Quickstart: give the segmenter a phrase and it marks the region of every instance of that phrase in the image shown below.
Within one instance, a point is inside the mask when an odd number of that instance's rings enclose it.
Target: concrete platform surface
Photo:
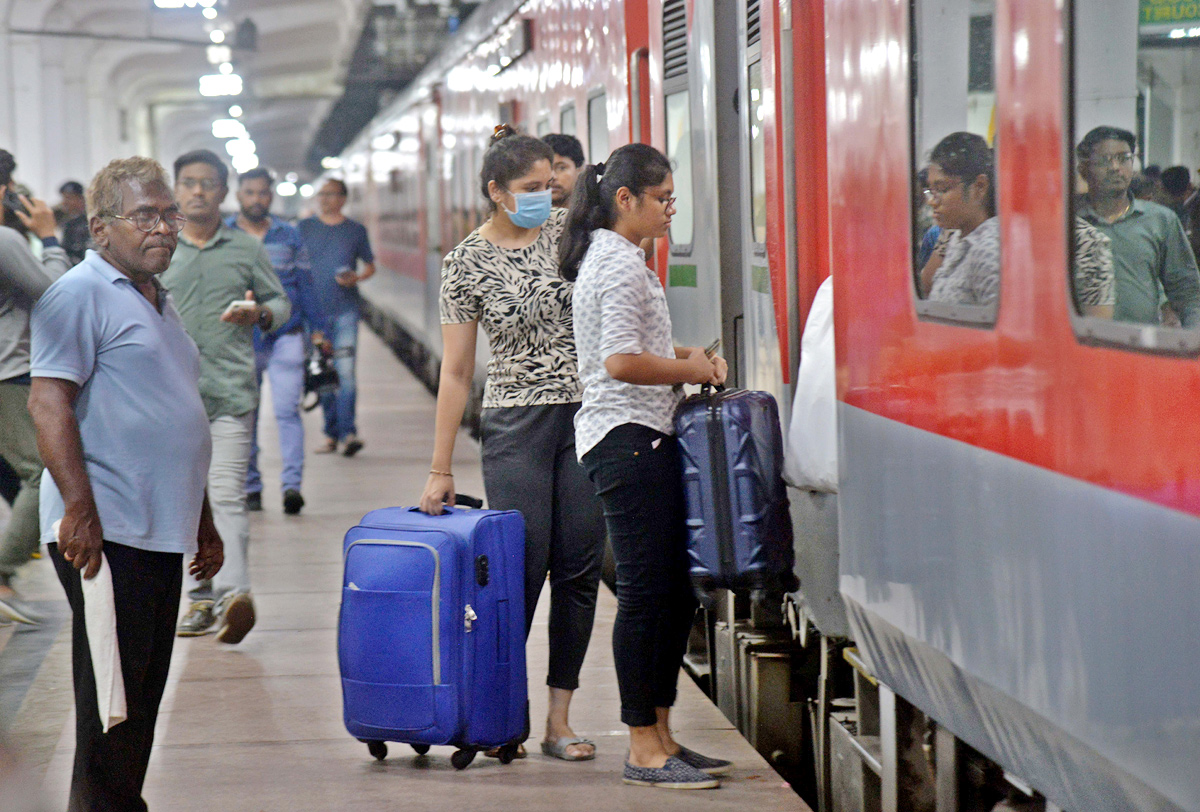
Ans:
[[[379,764],[343,729],[336,652],[336,626],[340,592],[340,543],[345,530],[370,508],[415,503],[427,477],[434,421],[432,398],[369,331],[360,337],[359,428],[367,446],[356,458],[310,454],[305,462],[305,510],[297,517],[283,516],[278,491],[279,458],[273,416],[261,422],[264,512],[252,514],[251,570],[258,617],[257,626],[239,646],[222,646],[212,636],[177,640],[144,794],[153,811],[277,812],[303,810],[535,810],[583,812],[590,810],[807,810],[806,806],[684,674],[674,724],[681,741],[705,753],[734,760],[738,769],[715,791],[679,792],[628,787],[619,780],[628,738],[621,724],[610,642],[616,601],[602,586],[596,626],[571,716],[577,733],[597,741],[597,759],[575,764],[543,757],[537,747],[546,710],[547,594],[543,598],[528,648],[533,728],[529,757],[506,766],[481,756],[464,772],[450,766],[451,748],[435,748],[423,758],[404,745],[391,743],[389,759]],[[17,585],[46,613],[49,622],[37,629],[0,628],[0,726],[40,783],[49,810],[65,809],[73,749],[73,715],[70,682],[69,613],[47,560],[29,566]],[[483,496],[478,447],[464,432],[457,443],[454,468],[459,492]],[[305,416],[308,449],[320,443],[319,411]]]

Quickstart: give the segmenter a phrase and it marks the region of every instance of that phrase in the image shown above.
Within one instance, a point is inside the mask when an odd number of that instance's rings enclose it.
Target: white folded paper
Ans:
[[[127,718],[127,707],[119,652],[111,571],[102,552],[100,569],[93,579],[81,579],[86,627],[95,680],[100,719],[104,733]],[[54,537],[58,539],[60,522],[55,521],[53,528]]]

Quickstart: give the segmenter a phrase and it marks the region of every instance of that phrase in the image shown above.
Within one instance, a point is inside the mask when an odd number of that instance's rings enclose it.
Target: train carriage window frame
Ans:
[[[559,115],[559,133],[575,136],[577,135],[577,118],[575,108],[575,104],[573,101],[565,104],[560,108]],[[568,121],[570,122],[569,128]]]
[[[547,113],[543,113],[536,122],[536,129],[537,137],[541,138],[551,133],[551,127],[549,115]]]
[[[589,93],[587,103],[588,129],[588,153],[593,163],[606,161],[610,153],[611,135],[609,127],[607,104],[607,95],[605,87],[597,87]],[[603,149],[597,150],[597,143],[599,139],[603,139]],[[596,127],[599,120],[603,123],[603,127]]]
[[[920,229],[918,218],[925,206],[924,189],[919,181],[919,173],[929,165],[928,155],[936,141],[927,148],[923,144],[923,118],[929,110],[922,107],[921,68],[925,56],[921,34],[921,12],[926,0],[909,0],[909,52],[908,56],[910,189],[908,209],[909,215],[911,281],[916,314],[921,321],[992,330],[996,324],[1004,282],[1003,218],[998,190],[1001,146],[997,116],[1002,108],[995,84],[996,62],[1001,44],[997,42],[995,24],[996,0],[992,0],[990,16],[971,15],[969,6],[963,10],[967,17],[966,124],[958,129],[947,129],[938,140],[953,132],[975,132],[971,125],[972,92],[994,95],[988,130],[991,149],[996,218],[1000,229],[998,261],[1000,269],[997,298],[993,305],[961,304],[929,300],[921,291],[920,278],[922,268],[917,265],[919,248],[928,229]],[[991,41],[990,61],[973,58],[985,41]],[[931,91],[925,104],[929,109],[943,96]],[[962,72],[942,71],[937,75],[955,77],[962,76]]]
[[[669,256],[677,258],[692,257],[695,236],[695,196],[691,157],[691,140],[693,129],[689,75],[690,71],[688,48],[687,5],[683,0],[666,0],[663,4],[663,48],[664,56],[662,90],[664,105],[664,151],[671,163],[676,200],[676,211],[668,236]],[[682,125],[675,130],[673,124]],[[676,142],[682,148],[676,149]]]
[[[1079,200],[1076,190],[1081,181],[1075,147],[1087,132],[1079,131],[1077,108],[1080,92],[1077,81],[1081,49],[1089,44],[1086,37],[1077,36],[1079,15],[1090,0],[1068,0],[1063,6],[1064,118],[1063,164],[1066,169],[1064,210],[1066,214],[1062,227],[1066,235],[1064,261],[1067,276],[1068,310],[1072,328],[1078,342],[1084,345],[1129,350],[1143,354],[1189,358],[1200,356],[1200,330],[1156,324],[1117,321],[1100,316],[1086,315],[1082,312],[1077,292],[1073,251]],[[1139,64],[1133,89],[1136,94],[1133,131],[1137,142],[1134,152],[1134,167],[1144,166],[1154,157],[1147,154],[1147,123],[1144,109],[1148,102]],[[1140,37],[1136,55],[1140,61],[1142,54]]]

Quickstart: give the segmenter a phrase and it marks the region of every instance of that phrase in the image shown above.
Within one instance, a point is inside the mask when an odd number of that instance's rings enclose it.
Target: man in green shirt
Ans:
[[[212,151],[200,150],[183,155],[174,163],[176,200],[186,220],[171,265],[161,278],[200,354],[200,392],[210,423],[213,450],[207,489],[216,527],[225,544],[225,565],[210,582],[187,581],[192,605],[177,629],[180,636],[202,635],[219,628],[218,641],[239,643],[254,625],[255,613],[250,591],[248,563],[249,521],[246,510],[244,488],[252,440],[253,417],[258,403],[253,335],[255,325],[265,333],[289,320],[291,304],[262,245],[250,235],[224,226],[219,208],[228,193],[228,169]]]
[[[1133,133],[1114,127],[1100,126],[1087,133],[1076,149],[1080,173],[1089,189],[1078,205],[1077,214],[1110,238],[1115,272],[1116,297],[1114,319],[1122,321],[1156,325],[1161,323],[1160,290],[1165,293],[1168,302],[1185,328],[1200,328],[1200,271],[1179,219],[1170,209],[1155,203],[1136,199],[1130,194],[1136,141]]]

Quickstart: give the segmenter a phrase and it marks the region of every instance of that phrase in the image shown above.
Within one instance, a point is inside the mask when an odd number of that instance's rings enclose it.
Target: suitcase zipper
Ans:
[[[724,428],[722,422],[721,393],[714,393],[709,400],[707,429],[709,444],[710,471],[712,476],[714,518],[716,525],[716,539],[722,579],[730,584],[736,577],[736,556],[732,535],[732,519],[730,513],[731,498]]]
[[[392,540],[361,539],[353,542],[347,546],[344,558],[344,562],[348,557],[351,550],[357,545],[392,546],[425,549],[432,554],[435,566],[432,590],[432,670],[433,682],[435,686],[440,685],[440,650],[439,627],[440,605],[440,577],[441,569],[440,556],[437,549],[431,545],[423,543]]]
[[[465,607],[464,618],[464,625],[466,633],[470,633],[473,629],[473,625],[474,621],[478,620],[478,616],[470,605],[468,603]]]

